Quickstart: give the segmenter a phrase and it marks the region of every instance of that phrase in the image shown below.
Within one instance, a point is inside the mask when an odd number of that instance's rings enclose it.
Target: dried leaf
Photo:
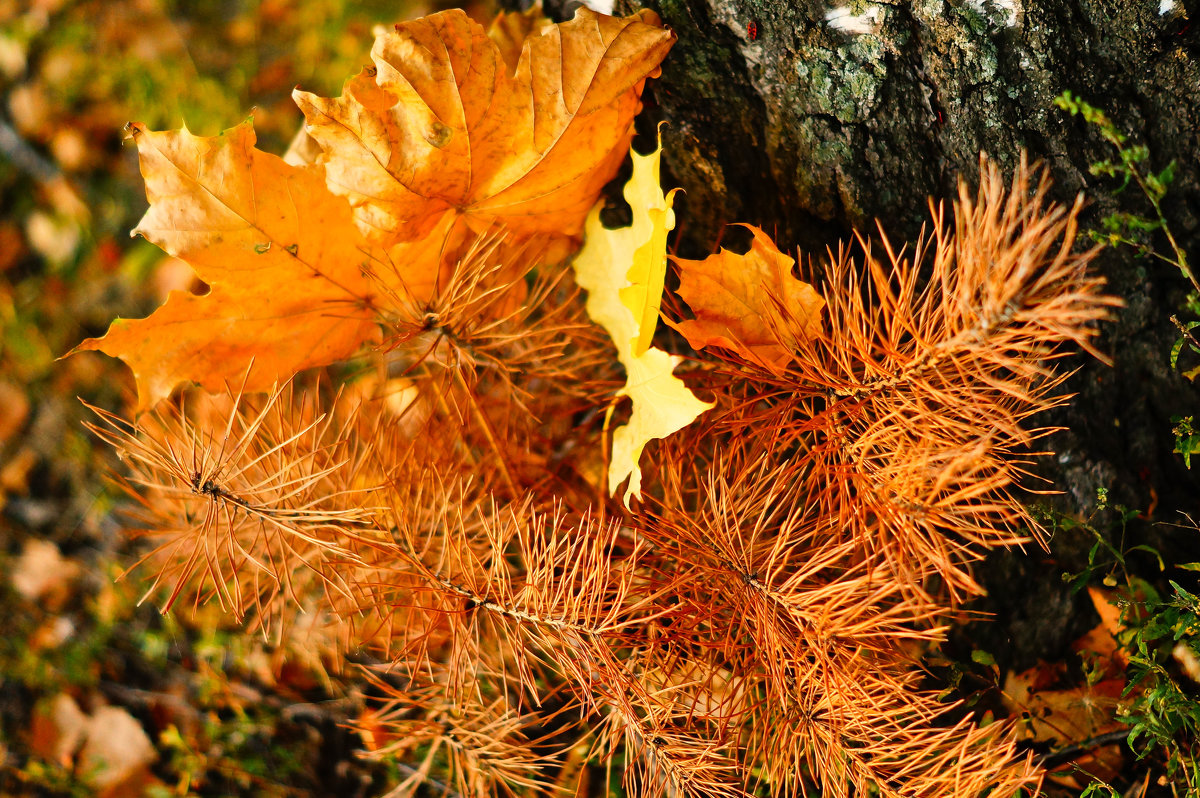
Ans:
[[[628,373],[626,385],[619,393],[632,399],[632,412],[628,423],[614,431],[608,477],[610,495],[615,495],[617,487],[628,477],[629,482],[623,499],[628,508],[631,495],[640,499],[641,470],[638,464],[645,445],[651,440],[664,438],[688,425],[704,411],[713,407],[713,403],[700,401],[672,371],[682,358],[651,347],[640,356],[632,357],[624,363]]]
[[[1122,611],[1117,603],[1115,591],[1102,590],[1096,587],[1088,586],[1087,591],[1094,608],[1101,618],[1102,625],[1109,635],[1116,639],[1124,629],[1124,625],[1121,620]]]
[[[632,312],[636,327],[631,342],[633,357],[641,357],[649,348],[659,317],[663,290],[665,282],[667,234],[676,225],[672,206],[675,190],[664,196],[658,181],[661,155],[661,142],[657,150],[644,158],[633,153],[635,172],[623,191],[626,200],[635,211],[631,226],[623,231],[612,231],[611,235],[632,248],[632,262],[626,275],[627,284],[619,290],[620,302]]]
[[[0,380],[0,446],[8,441],[24,424],[29,412],[30,404],[25,391],[8,381]]]
[[[511,37],[522,25],[507,25],[495,34],[503,49],[463,12],[452,10],[400,24],[377,38],[371,54],[375,65],[348,81],[340,98],[323,98],[299,90],[293,95],[306,116],[308,133],[322,146],[330,189],[348,198],[366,235],[386,246],[424,236],[446,212],[479,233],[502,221],[510,235],[578,236],[585,217],[605,183],[615,174],[630,140],[644,80],[653,76],[675,37],[649,11],[624,19],[602,16],[582,7],[571,22],[540,28],[527,19],[528,35],[513,69]]]
[[[79,755],[79,767],[91,785],[100,790],[110,790],[139,778],[157,757],[157,752],[141,724],[123,708],[103,705],[95,711],[88,726],[87,738]]]
[[[1046,689],[1039,684],[1046,679],[1044,666],[1039,666],[1018,674],[1010,671],[1006,676],[1003,692],[1006,704],[1012,709],[1026,714],[1028,722],[1023,736],[1038,741],[1052,741],[1060,745],[1065,745],[1109,732],[1122,727],[1115,714],[1125,685],[1124,678],[1105,679],[1094,685],[1058,690]]]
[[[60,693],[51,698],[40,701],[34,711],[29,732],[30,749],[39,756],[69,768],[75,755],[87,734],[90,720],[71,696],[65,693]]]
[[[601,225],[598,207],[591,212],[586,225],[586,243],[574,261],[577,283],[588,291],[587,309],[589,316],[607,331],[617,347],[618,358],[627,370],[627,382],[618,395],[630,396],[633,411],[628,423],[614,432],[607,487],[611,496],[626,478],[630,480],[624,498],[627,507],[631,496],[640,497],[641,470],[638,464],[643,448],[650,440],[664,438],[690,424],[700,413],[714,405],[699,401],[672,372],[681,359],[648,345],[657,319],[665,271],[666,232],[675,225],[670,196],[662,193],[658,178],[661,147],[645,157],[633,152],[633,175],[623,191],[633,210],[632,226],[608,230]]]
[[[618,21],[584,11],[571,23],[543,28],[526,39],[513,72],[513,36],[541,27],[533,14],[494,29],[501,48],[461,12],[449,12],[404,24],[376,41],[377,68],[349,82],[344,98],[328,101],[299,91],[295,97],[309,116],[308,132],[323,150],[317,164],[296,166],[254,149],[254,134],[249,122],[211,139],[182,131],[154,133],[132,124],[152,206],[136,231],[191,265],[211,289],[205,296],[176,293],[149,319],[116,321],[103,338],[87,340],[73,351],[98,350],[122,358],[134,371],[142,411],[188,380],[214,392],[252,369],[246,390],[263,390],[305,368],[344,359],[377,335],[377,315],[417,313],[479,233],[501,220],[510,239],[536,232],[541,240],[518,251],[558,257],[564,242],[577,235],[584,215],[623,157],[645,78],[652,74],[674,38],[649,14]],[[358,227],[347,204],[326,189],[326,183],[356,206]],[[371,249],[359,232],[359,225],[381,246]]]
[[[73,698],[64,692],[41,703],[34,715],[30,731],[30,746],[35,753],[79,774],[81,782],[94,790],[98,796],[141,795],[141,788],[150,777],[148,767],[157,757],[157,753],[142,724],[121,707],[101,706],[90,716],[83,712]]]
[[[57,546],[49,541],[32,538],[26,541],[21,555],[13,565],[11,576],[12,587],[27,601],[40,601],[50,608],[61,606],[70,593],[72,585],[80,571],[79,564],[62,556]]]
[[[757,227],[746,225],[754,236],[750,251],[739,255],[724,249],[701,261],[672,258],[681,270],[680,286],[677,292],[690,306],[695,318],[678,322],[667,320],[668,324],[685,336],[694,349],[716,346],[732,351],[748,361],[760,364],[778,373],[788,361],[796,335],[806,332],[810,335],[818,333],[824,301],[810,285],[792,277],[793,259],[779,251],[769,237]]]
[[[39,461],[39,455],[29,446],[23,446],[4,461],[0,461],[0,502],[6,493],[24,494],[29,492],[29,476]]]
[[[136,231],[174,256],[186,260],[212,289],[203,296],[176,292],[146,320],[115,320],[104,338],[84,340],[74,351],[98,350],[122,359],[134,370],[141,410],[153,405],[180,383],[191,380],[214,392],[245,373],[254,361],[247,390],[262,390],[304,368],[345,358],[377,333],[370,302],[374,289],[366,274],[379,268],[369,256],[344,202],[326,191],[321,167],[294,168],[275,156],[256,150],[252,125],[248,121],[216,137],[198,137],[185,130],[152,133],[139,125],[132,126],[151,205]]]
[[[1200,684],[1200,660],[1187,644],[1183,642],[1178,642],[1172,649],[1172,656],[1179,665],[1184,674],[1195,683]]]

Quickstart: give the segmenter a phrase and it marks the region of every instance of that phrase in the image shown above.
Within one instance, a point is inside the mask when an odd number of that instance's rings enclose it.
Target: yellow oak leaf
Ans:
[[[700,261],[671,258],[680,267],[680,285],[677,292],[689,305],[696,318],[679,322],[665,321],[684,336],[695,350],[715,346],[733,351],[746,360],[759,364],[777,373],[786,365],[797,340],[807,339],[819,331],[824,300],[810,285],[791,276],[794,259],[778,251],[770,237],[757,227],[745,225],[753,234],[751,249],[745,255],[723,250]]]
[[[578,284],[588,292],[587,309],[589,316],[607,331],[617,348],[618,358],[627,370],[627,382],[618,394],[630,397],[633,409],[628,423],[614,432],[607,484],[611,496],[623,481],[630,480],[623,499],[628,508],[630,497],[640,498],[641,474],[639,459],[649,440],[665,438],[691,423],[713,404],[699,401],[672,371],[681,359],[648,345],[657,320],[666,265],[666,234],[675,224],[670,195],[664,195],[658,182],[661,147],[645,157],[633,152],[633,175],[623,191],[633,210],[632,226],[610,230],[601,225],[598,206],[587,218],[584,246],[573,261]]]
[[[644,80],[653,76],[675,37],[650,11],[622,19],[600,15],[582,7],[571,22],[542,26],[532,17],[512,21],[492,30],[500,47],[481,26],[456,9],[400,24],[377,38],[371,53],[375,65],[348,81],[340,98],[325,98],[297,90],[293,96],[305,114],[308,132],[322,148],[330,190],[347,197],[366,236],[384,246],[424,236],[444,213],[451,213],[478,234],[501,222],[510,236],[578,237],[586,214],[617,169],[628,146]],[[514,65],[512,36],[524,29],[527,34]]]
[[[368,274],[390,270],[370,255],[344,200],[328,192],[320,166],[295,167],[256,149],[252,124],[248,121],[215,137],[198,137],[185,130],[152,132],[137,124],[129,126],[137,145],[150,206],[135,232],[191,265],[211,289],[204,296],[172,291],[166,303],[146,319],[116,319],[105,336],[86,340],[72,351],[97,350],[122,359],[132,368],[137,383],[139,411],[155,404],[181,382],[193,381],[213,392],[249,372],[247,390],[262,390],[302,369],[349,357],[361,344],[377,335],[372,299],[375,283]]]

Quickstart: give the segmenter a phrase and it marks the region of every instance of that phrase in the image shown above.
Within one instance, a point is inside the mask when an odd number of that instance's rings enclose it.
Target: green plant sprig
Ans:
[[[1185,346],[1193,353],[1200,354],[1200,342],[1195,331],[1200,323],[1200,283],[1189,265],[1186,254],[1171,231],[1162,209],[1162,201],[1175,175],[1174,160],[1157,174],[1142,166],[1149,158],[1149,149],[1144,145],[1127,145],[1128,136],[1119,131],[1107,114],[1065,90],[1054,102],[1056,106],[1072,115],[1082,115],[1087,122],[1095,126],[1102,137],[1116,149],[1119,159],[1094,162],[1089,169],[1091,174],[1119,178],[1123,182],[1113,193],[1121,192],[1132,182],[1136,183],[1153,207],[1156,219],[1125,212],[1112,213],[1100,221],[1105,232],[1089,231],[1092,240],[1113,246],[1126,245],[1135,249],[1140,256],[1148,255],[1175,266],[1193,287],[1184,301],[1184,309],[1194,318],[1185,322],[1173,313],[1169,318],[1180,334],[1169,352],[1171,369],[1178,368],[1179,358]],[[1174,452],[1183,455],[1186,467],[1191,468],[1190,454],[1200,451],[1200,437],[1192,428],[1192,416],[1172,416],[1176,441]],[[1163,255],[1138,237],[1160,229],[1169,243],[1174,257]],[[1191,382],[1200,376],[1200,365],[1182,373]]]
[[[1144,145],[1126,146],[1127,136],[1119,131],[1106,113],[1065,90],[1054,102],[1056,106],[1072,115],[1082,115],[1087,122],[1095,126],[1102,137],[1117,150],[1119,161],[1107,160],[1092,163],[1088,171],[1094,175],[1120,178],[1123,182],[1116,192],[1124,190],[1131,181],[1137,184],[1152,205],[1156,218],[1151,219],[1135,214],[1118,212],[1105,217],[1101,222],[1108,234],[1093,233],[1093,237],[1112,245],[1125,244],[1177,267],[1200,296],[1200,284],[1188,263],[1186,254],[1172,233],[1162,209],[1162,201],[1175,175],[1176,164],[1173,160],[1157,174],[1141,166],[1149,159],[1149,149]],[[1174,258],[1158,253],[1133,237],[1130,233],[1148,233],[1162,229],[1173,252]]]
[[[1183,690],[1165,664],[1179,647],[1187,648],[1193,657],[1200,654],[1200,599],[1172,580],[1173,597],[1162,600],[1151,586],[1143,583],[1140,588],[1145,596],[1143,601],[1130,601],[1123,607],[1122,618],[1125,629],[1119,642],[1129,655],[1129,680],[1122,696],[1138,691],[1132,702],[1121,714],[1120,721],[1130,725],[1128,743],[1140,760],[1155,750],[1166,750],[1166,778],[1173,783],[1184,783],[1188,798],[1200,797],[1200,760],[1197,756],[1197,747],[1200,742],[1200,702]]]

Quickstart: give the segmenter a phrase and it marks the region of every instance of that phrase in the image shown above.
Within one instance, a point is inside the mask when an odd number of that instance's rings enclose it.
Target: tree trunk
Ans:
[[[649,123],[664,119],[665,184],[682,186],[680,254],[696,256],[712,251],[730,222],[752,222],[771,233],[779,245],[817,256],[853,229],[873,232],[875,218],[893,241],[911,240],[928,219],[928,198],[952,198],[960,176],[974,184],[980,152],[1009,167],[1025,154],[1046,164],[1054,180],[1053,198],[1068,203],[1081,191],[1090,201],[1082,225],[1096,231],[1105,215],[1118,211],[1153,217],[1152,208],[1134,186],[1118,193],[1119,181],[1089,174],[1090,164],[1117,156],[1094,127],[1057,109],[1052,101],[1066,89],[1106,111],[1132,144],[1147,144],[1155,172],[1174,160],[1178,168],[1163,204],[1169,226],[1186,252],[1200,253],[1200,27],[1195,10],[1165,0],[1033,0],[928,0],[829,4],[807,0],[644,0],[679,37],[647,99]],[[1200,395],[1168,360],[1189,285],[1176,268],[1155,258],[1137,258],[1131,248],[1109,248],[1097,263],[1127,305],[1105,329],[1099,347],[1113,358],[1113,367],[1085,359],[1067,389],[1080,394],[1070,405],[1039,421],[1066,427],[1047,443],[1057,454],[1045,476],[1060,490],[1059,509],[1082,518],[1094,512],[1098,487],[1155,522],[1178,523],[1183,511],[1200,520],[1200,486],[1175,453],[1171,416],[1200,415]],[[1001,645],[1019,666],[1066,644],[1089,620],[1065,594],[1059,574],[1085,568],[1090,532],[1059,532],[1051,543],[1054,563],[996,557],[983,577],[993,585],[990,607],[1004,616]],[[1134,533],[1169,556],[1180,546],[1200,546],[1200,533],[1145,523]],[[1121,530],[1108,513],[1095,517],[1093,526],[1119,538]],[[570,16],[576,3],[547,2],[551,16]],[[615,12],[627,13],[640,5],[620,0]]]

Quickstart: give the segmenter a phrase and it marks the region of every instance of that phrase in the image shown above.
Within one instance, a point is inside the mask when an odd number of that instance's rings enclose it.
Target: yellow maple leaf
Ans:
[[[778,374],[782,370],[799,338],[807,339],[818,332],[824,301],[812,286],[791,276],[794,259],[778,251],[771,239],[759,228],[745,224],[753,235],[751,249],[743,255],[723,250],[701,261],[671,258],[679,266],[681,277],[678,293],[689,305],[696,318],[679,322],[665,321],[684,336],[695,350],[715,346],[735,352],[745,360],[759,364]]]
[[[628,477],[629,482],[624,498],[627,508],[631,495],[640,498],[641,472],[638,461],[649,440],[665,438],[689,424],[713,404],[699,401],[672,371],[681,359],[649,345],[657,320],[666,266],[666,233],[675,226],[670,195],[664,195],[658,182],[661,146],[645,157],[633,152],[633,174],[623,193],[633,211],[633,223],[628,227],[608,230],[600,223],[599,206],[591,211],[585,226],[585,243],[574,262],[577,283],[588,292],[587,309],[589,316],[607,331],[615,343],[619,360],[626,368],[627,382],[618,394],[630,397],[633,409],[628,423],[614,432],[607,484],[611,496]]]
[[[366,235],[385,246],[424,235],[443,213],[451,213],[479,233],[501,222],[511,236],[577,237],[586,214],[617,169],[628,146],[644,80],[654,75],[675,37],[651,11],[619,19],[580,8],[571,22],[542,26],[534,16],[499,22],[492,37],[459,9],[403,23],[377,37],[372,53],[374,65],[346,83],[341,98],[324,98],[299,90],[293,95],[306,116],[308,132],[322,148],[331,190],[348,198]],[[528,34],[518,52],[513,37]]]
[[[139,411],[155,404],[181,382],[193,381],[213,392],[246,373],[253,362],[246,389],[263,390],[305,368],[349,357],[361,344],[377,335],[371,298],[375,290],[367,273],[386,270],[373,261],[344,201],[327,191],[321,166],[296,167],[256,149],[252,124],[248,121],[215,137],[198,137],[186,130],[155,132],[131,124],[151,205],[135,232],[190,264],[211,289],[202,296],[172,291],[166,303],[146,319],[116,319],[104,337],[85,340],[73,351],[96,350],[121,358],[132,368],[138,388]]]

